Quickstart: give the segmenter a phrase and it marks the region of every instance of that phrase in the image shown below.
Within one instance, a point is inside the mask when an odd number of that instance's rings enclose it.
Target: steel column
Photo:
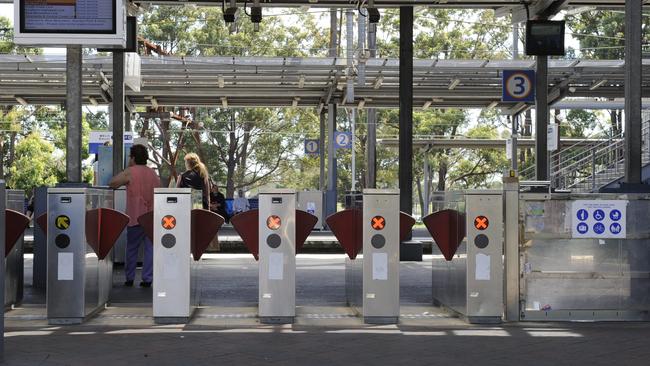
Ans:
[[[327,118],[326,113],[323,109],[320,114],[320,124],[319,147],[319,163],[320,167],[319,184],[319,189],[321,192],[325,191],[325,178],[326,180],[325,171],[325,140],[326,122]]]
[[[548,56],[537,56],[536,65],[536,119],[536,142],[535,151],[536,179],[544,181],[549,179],[547,141],[547,129],[549,117],[548,94]]]
[[[4,315],[5,293],[5,260],[0,260],[0,304],[2,304],[2,308],[0,311],[0,333],[0,364],[4,361]],[[5,180],[0,180],[0,222],[3,222],[0,226],[0,248],[5,248],[6,244],[5,242],[6,230],[5,220],[6,202]]]
[[[82,51],[80,46],[68,46],[66,52],[66,120],[67,124],[66,129],[66,173],[67,181],[73,183],[78,183],[82,181],[82,164],[81,160],[82,132]]]
[[[124,69],[125,65],[124,58],[124,52],[120,51],[113,51],[113,94],[112,103],[113,121],[112,125],[113,139],[113,176],[124,169],[124,146],[123,142],[124,130]]]
[[[641,146],[642,142],[641,109],[642,68],[641,63],[642,54],[641,50],[642,32],[642,1],[625,1],[625,75],[624,79],[625,105],[625,182],[629,184],[641,184]]]
[[[377,129],[376,123],[377,119],[377,111],[373,108],[367,109],[367,133],[366,156],[367,161],[366,176],[366,188],[376,188],[376,173],[377,161],[376,157]],[[369,54],[371,58],[376,58],[376,31],[368,31],[368,44]]]
[[[335,140],[337,108],[335,104],[328,104],[328,153],[327,161],[328,159],[327,174],[328,180],[327,180],[326,211],[326,216],[329,216],[337,211],[337,164],[335,144]]]
[[[330,42],[329,57],[337,57],[337,30],[338,26],[337,13],[337,9],[330,9]]]
[[[413,42],[413,6],[404,6],[400,8],[400,33],[399,78],[399,175],[400,201],[400,210],[408,214],[412,214],[413,152]]]

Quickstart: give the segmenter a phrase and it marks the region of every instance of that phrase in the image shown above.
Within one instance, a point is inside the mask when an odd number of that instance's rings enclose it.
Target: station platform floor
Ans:
[[[401,317],[398,325],[365,325],[344,303],[344,256],[337,254],[316,254],[298,255],[296,278],[296,322],[291,325],[263,325],[257,320],[257,264],[249,254],[206,254],[200,262],[199,274],[200,306],[188,325],[154,325],[151,306],[151,290],[137,287],[125,288],[122,268],[116,266],[111,304],[103,311],[83,324],[74,326],[51,326],[47,324],[43,294],[30,286],[32,256],[26,255],[26,284],[24,305],[5,313],[5,365],[346,365],[596,365],[648,365],[650,361],[650,323],[506,323],[498,325],[469,325],[457,317],[431,305],[431,256],[425,256],[424,262],[401,262]]]

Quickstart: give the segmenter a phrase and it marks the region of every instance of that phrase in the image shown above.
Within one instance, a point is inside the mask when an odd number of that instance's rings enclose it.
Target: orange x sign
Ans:
[[[372,228],[376,230],[383,230],[386,224],[385,219],[384,217],[380,216],[376,216],[372,218],[371,223]]]
[[[276,230],[280,228],[281,224],[281,219],[279,216],[275,215],[272,215],[267,218],[267,227],[272,230]]]
[[[169,230],[174,229],[176,225],[176,220],[174,216],[170,215],[167,215],[162,218],[161,223],[163,228]]]
[[[489,226],[489,221],[487,217],[485,216],[480,215],[475,218],[474,223],[475,228],[479,230],[484,230],[488,228]]]

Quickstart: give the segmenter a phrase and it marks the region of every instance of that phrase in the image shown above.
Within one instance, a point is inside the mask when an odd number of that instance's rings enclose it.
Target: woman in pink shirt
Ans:
[[[150,287],[153,279],[153,246],[151,241],[146,235],[143,228],[139,224],[137,220],[141,215],[153,210],[154,188],[160,187],[160,180],[154,170],[146,166],[148,159],[148,151],[144,145],[133,145],[130,150],[129,166],[122,172],[113,177],[109,184],[111,188],[126,186],[127,196],[127,214],[130,219],[127,229],[127,251],[125,267],[126,277],[125,286],[132,287],[134,281],[139,247],[144,241],[144,252],[141,287]]]

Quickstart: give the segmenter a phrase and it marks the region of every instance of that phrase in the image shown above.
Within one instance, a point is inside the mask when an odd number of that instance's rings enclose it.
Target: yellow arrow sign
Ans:
[[[64,215],[61,215],[57,217],[55,221],[55,225],[58,229],[63,230],[65,230],[69,228],[70,224],[70,219],[69,217]]]

